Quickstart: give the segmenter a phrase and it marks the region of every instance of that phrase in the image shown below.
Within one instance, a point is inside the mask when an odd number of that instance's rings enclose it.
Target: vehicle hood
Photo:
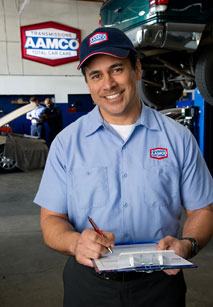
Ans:
[[[29,112],[37,107],[36,103],[34,102],[32,102],[28,104],[15,110],[4,116],[0,118],[0,127],[1,127],[7,124],[13,120]]]

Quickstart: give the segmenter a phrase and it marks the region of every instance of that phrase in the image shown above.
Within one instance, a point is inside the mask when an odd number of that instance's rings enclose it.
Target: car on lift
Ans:
[[[0,119],[0,173],[9,173],[18,170],[26,171],[31,169],[42,168],[44,167],[48,153],[48,148],[46,144],[45,140],[32,137],[28,135],[14,134],[11,127],[8,125],[11,121],[28,112],[36,108],[38,106],[33,102],[19,108],[8,114],[4,115],[4,112],[0,110],[0,114],[3,115]]]
[[[102,3],[100,14],[100,26],[105,27],[114,27],[118,28],[126,33],[133,43],[136,49],[142,65],[141,94],[143,101],[154,108],[159,109],[175,106],[177,100],[181,97],[183,90],[191,90],[197,87],[206,102],[213,105],[213,88],[212,84],[213,66],[213,1],[209,0],[112,0],[107,0]]]

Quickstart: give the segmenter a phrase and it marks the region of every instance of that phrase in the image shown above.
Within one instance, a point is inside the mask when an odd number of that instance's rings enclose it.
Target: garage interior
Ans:
[[[32,203],[38,188],[43,171],[41,168],[24,172],[19,170],[9,173],[0,173],[1,186],[0,191],[0,307],[58,307],[63,305],[63,268],[68,256],[57,253],[44,245],[40,225],[40,208]],[[32,62],[21,60],[21,52],[17,51],[20,46],[19,34],[12,30],[21,25],[53,20],[67,24],[72,23],[67,13],[69,7],[71,18],[73,18],[73,26],[82,28],[83,37],[98,24],[98,13],[103,0],[88,0],[80,1],[64,0],[62,6],[59,0],[54,1],[52,12],[48,12],[51,1],[43,1],[43,13],[38,22],[34,8],[38,13],[42,0],[20,1],[11,0],[7,1],[1,0],[0,7],[5,14],[0,15],[0,19],[8,30],[7,35],[0,31],[0,50],[3,50],[0,62],[0,109],[4,108],[5,103],[19,99],[28,100],[32,94],[37,94],[42,99],[48,95],[52,95],[64,113],[64,126],[73,121],[79,116],[88,112],[88,91],[81,75],[76,70],[77,63],[72,63],[68,65],[63,65],[56,69]],[[213,307],[213,301],[213,237],[208,244],[192,261],[199,267],[192,269],[185,269],[184,273],[188,289],[187,296],[187,307]],[[213,174],[213,106],[206,104],[202,97],[192,99],[190,91],[188,98],[178,102],[177,106],[187,108],[199,108],[199,118],[191,118],[194,127],[198,128],[197,140],[211,173]],[[13,129],[16,133],[17,126],[20,134],[29,133],[29,124],[23,116],[18,119]],[[73,113],[66,110],[73,105],[73,99],[79,106],[79,113]],[[7,41],[9,53],[4,52],[4,40]],[[16,4],[23,11],[18,13],[14,11]],[[15,104],[9,106],[8,110],[17,106]],[[47,88],[42,88],[46,81]],[[88,22],[89,15],[92,23]],[[84,7],[88,8],[88,14]],[[58,20],[55,19],[58,12]],[[64,4],[65,9],[61,9]],[[206,106],[203,110],[201,106]]]

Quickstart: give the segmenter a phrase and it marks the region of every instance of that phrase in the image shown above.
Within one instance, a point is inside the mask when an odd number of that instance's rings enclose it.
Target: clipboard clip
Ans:
[[[151,272],[154,270],[162,270],[164,267],[164,259],[163,252],[159,251],[148,251],[146,252],[142,252],[124,253],[120,253],[118,260],[119,269],[120,268],[133,269],[137,271],[142,271]]]

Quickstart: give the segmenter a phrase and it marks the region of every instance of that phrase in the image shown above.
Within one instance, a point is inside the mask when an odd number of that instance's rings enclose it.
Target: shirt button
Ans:
[[[125,208],[129,207],[128,206],[128,203],[124,203],[123,206]]]
[[[127,173],[123,173],[123,177],[126,178],[127,177]]]

